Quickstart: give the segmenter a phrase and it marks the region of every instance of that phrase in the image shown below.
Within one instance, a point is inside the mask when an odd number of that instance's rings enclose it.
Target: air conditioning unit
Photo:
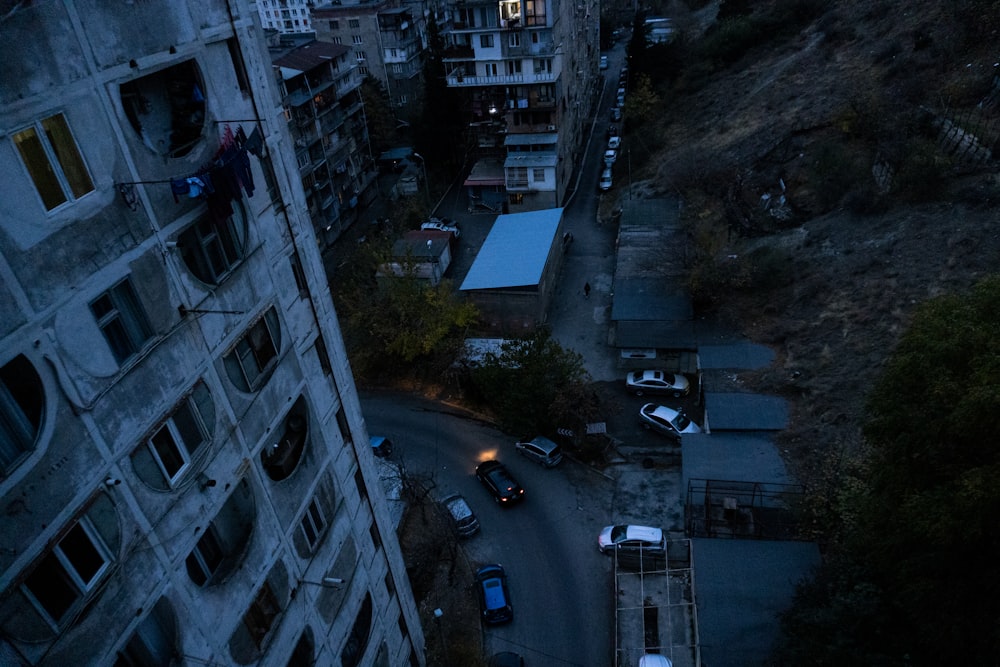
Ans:
[[[547,130],[550,131],[556,131],[557,128],[556,125],[550,125],[547,125]]]

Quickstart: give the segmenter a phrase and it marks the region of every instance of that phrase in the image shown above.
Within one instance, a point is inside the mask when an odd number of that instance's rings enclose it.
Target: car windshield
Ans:
[[[627,531],[628,527],[624,525],[614,526],[611,531],[611,543],[619,543],[625,540],[627,536]]]
[[[682,431],[686,428],[691,424],[691,420],[683,414],[679,414],[674,420],[674,424],[679,431]]]

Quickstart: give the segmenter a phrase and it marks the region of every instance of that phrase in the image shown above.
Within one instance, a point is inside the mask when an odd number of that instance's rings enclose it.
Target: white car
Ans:
[[[600,178],[599,185],[599,189],[602,191],[607,191],[611,188],[613,183],[612,176],[612,172],[610,167],[606,167],[603,171]]]
[[[614,164],[617,158],[617,151],[613,149],[609,149],[605,151],[603,160],[605,165],[609,167]]]
[[[665,406],[661,406],[653,403],[646,403],[640,410],[640,415],[643,427],[655,430],[665,435],[679,440],[682,434],[701,433],[701,428],[680,411]]]
[[[423,230],[434,230],[453,233],[455,239],[460,238],[460,230],[458,226],[452,222],[439,219],[432,219],[432,220],[422,223],[420,228]]]
[[[598,537],[598,546],[600,551],[606,554],[616,549],[630,551],[647,550],[666,551],[666,544],[662,529],[638,525],[616,525],[604,527]]]
[[[627,374],[626,379],[626,388],[637,396],[641,396],[645,393],[652,393],[669,394],[677,398],[687,395],[690,390],[690,381],[682,375],[669,373],[657,370],[646,370],[644,371],[634,371]]]
[[[607,56],[601,56],[599,63],[599,70],[607,70],[609,65]]]
[[[638,667],[672,667],[672,663],[670,659],[660,654],[643,654],[639,660]]]
[[[611,150],[618,150],[621,145],[621,136],[613,136],[609,138],[607,148]]]

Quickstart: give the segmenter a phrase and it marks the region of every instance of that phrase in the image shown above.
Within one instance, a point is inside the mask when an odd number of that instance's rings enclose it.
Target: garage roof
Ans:
[[[495,221],[460,289],[464,291],[486,289],[497,289],[537,285],[541,279],[547,259],[555,239],[564,209],[556,208],[499,216]]]

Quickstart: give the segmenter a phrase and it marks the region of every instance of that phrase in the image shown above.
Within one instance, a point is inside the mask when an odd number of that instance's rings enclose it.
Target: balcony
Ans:
[[[470,46],[466,46],[452,45],[443,50],[442,57],[443,61],[447,62],[452,61],[463,61],[474,60],[475,56],[474,49]]]
[[[554,82],[558,76],[551,72],[538,72],[540,73],[472,76],[456,73],[446,76],[447,84],[452,87],[487,86],[498,85],[517,85]]]

